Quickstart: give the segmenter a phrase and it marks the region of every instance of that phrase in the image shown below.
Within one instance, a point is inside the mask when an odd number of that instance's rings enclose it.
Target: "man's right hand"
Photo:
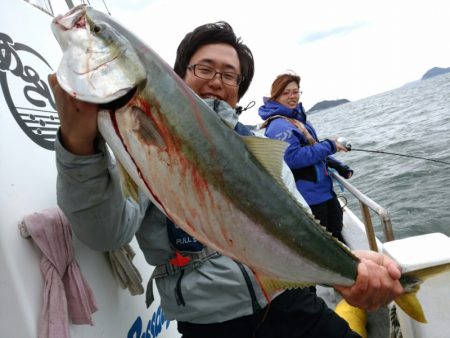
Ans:
[[[98,134],[97,121],[98,105],[81,101],[72,97],[61,88],[54,73],[48,76],[48,81],[53,92],[54,97],[60,121],[60,125],[61,141],[64,147],[70,152],[77,155],[89,155],[96,153],[95,142]]]
[[[339,291],[349,304],[370,311],[375,310],[390,303],[402,294],[404,290],[399,280],[401,276],[401,270],[393,260],[387,256],[377,252],[366,250],[358,250],[353,252],[359,259],[357,279],[351,287],[335,286],[335,289]]]

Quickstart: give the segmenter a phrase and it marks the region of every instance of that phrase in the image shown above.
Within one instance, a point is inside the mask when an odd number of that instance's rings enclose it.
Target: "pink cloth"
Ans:
[[[93,293],[81,273],[79,266],[74,257],[71,229],[67,219],[59,208],[51,208],[25,216],[24,221],[30,235],[43,254],[40,265],[45,284],[43,302],[39,321],[38,338],[69,338],[69,316],[73,324],[89,324],[93,325],[92,314],[97,308]]]

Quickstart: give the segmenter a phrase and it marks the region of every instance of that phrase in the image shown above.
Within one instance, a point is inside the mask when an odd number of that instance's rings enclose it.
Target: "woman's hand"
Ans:
[[[49,83],[53,93],[60,121],[60,129],[61,141],[63,145],[67,150],[76,155],[89,155],[96,153],[95,142],[98,134],[97,123],[97,119],[98,105],[77,100],[64,91],[59,85],[55,74],[51,74],[48,78]]]
[[[334,140],[334,141],[336,148],[336,152],[348,152],[349,150],[343,145],[338,142],[336,141],[338,140]]]

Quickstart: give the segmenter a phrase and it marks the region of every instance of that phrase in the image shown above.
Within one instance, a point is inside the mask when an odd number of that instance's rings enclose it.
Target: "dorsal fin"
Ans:
[[[284,154],[286,149],[289,144],[286,142],[274,139],[265,138],[252,136],[241,136],[248,149],[258,160],[262,165],[274,178],[281,186],[285,185],[282,179],[282,169],[284,158]]]

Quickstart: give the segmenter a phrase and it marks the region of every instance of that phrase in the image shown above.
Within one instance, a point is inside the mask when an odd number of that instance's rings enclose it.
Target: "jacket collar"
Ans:
[[[264,104],[260,107],[258,112],[261,118],[264,120],[274,115],[280,115],[299,120],[302,122],[306,122],[306,117],[301,101],[297,104],[296,108],[292,109],[285,106],[275,101],[271,100],[264,96],[263,100]]]

